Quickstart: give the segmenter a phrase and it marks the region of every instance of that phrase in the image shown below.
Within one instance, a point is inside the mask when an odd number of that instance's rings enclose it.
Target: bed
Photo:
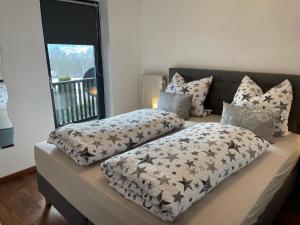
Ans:
[[[292,188],[295,180],[297,169],[296,165],[298,160],[300,149],[300,136],[296,134],[300,132],[300,120],[297,116],[300,110],[299,103],[300,95],[299,91],[300,83],[300,77],[289,75],[270,74],[224,71],[177,68],[170,68],[170,78],[178,71],[185,79],[190,80],[200,79],[209,75],[214,75],[214,81],[205,104],[207,109],[212,109],[214,115],[201,119],[192,117],[184,126],[189,126],[198,122],[217,122],[221,113],[223,101],[231,102],[234,94],[244,74],[248,74],[265,90],[288,78],[294,86],[294,100],[289,120],[289,128],[293,133],[286,137],[275,139],[274,144],[269,152],[241,171],[226,180],[172,223],[175,224],[197,224],[200,220],[202,224],[231,224],[235,225],[248,224],[270,224],[272,220]],[[72,224],[167,224],[121,196],[109,186],[107,181],[100,172],[99,164],[84,168],[79,167],[53,146],[46,143],[36,144],[35,152],[38,174],[38,183],[40,192],[44,195],[48,202],[54,205],[65,217]],[[218,212],[218,216],[213,216],[216,211]],[[243,193],[239,190],[248,190]],[[72,191],[69,190],[72,185]]]

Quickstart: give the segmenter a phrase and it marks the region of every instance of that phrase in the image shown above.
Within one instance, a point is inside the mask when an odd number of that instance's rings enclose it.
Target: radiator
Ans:
[[[140,88],[140,96],[139,100],[140,104],[140,107],[145,108],[156,108],[157,106],[158,99],[160,94],[160,91],[165,89],[166,87],[166,81],[163,75],[145,75],[141,77]]]

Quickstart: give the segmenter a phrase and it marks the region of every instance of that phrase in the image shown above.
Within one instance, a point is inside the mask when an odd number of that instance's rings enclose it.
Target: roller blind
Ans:
[[[89,5],[71,2],[55,0],[41,0],[41,10],[43,23],[44,37],[46,43],[69,44],[82,44],[97,45],[97,27],[98,9],[96,3],[88,4]]]

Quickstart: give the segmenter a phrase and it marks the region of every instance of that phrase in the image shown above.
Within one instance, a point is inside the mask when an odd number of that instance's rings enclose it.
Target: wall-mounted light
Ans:
[[[87,71],[86,72],[83,77],[83,79],[93,79],[90,84],[92,85],[86,89],[89,94],[93,96],[97,96],[98,94],[98,92],[96,82],[96,71],[94,67],[92,68],[91,68]]]
[[[98,95],[97,91],[97,87],[91,87],[89,90],[89,94],[93,96],[97,96]]]

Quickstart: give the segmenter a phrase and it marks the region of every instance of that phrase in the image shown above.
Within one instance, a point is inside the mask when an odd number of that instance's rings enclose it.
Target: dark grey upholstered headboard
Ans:
[[[209,76],[213,76],[213,82],[210,88],[209,93],[205,102],[205,107],[208,109],[212,109],[214,114],[221,115],[223,105],[223,101],[230,103],[232,102],[235,93],[244,75],[248,75],[252,79],[262,88],[264,92],[275,86],[283,81],[287,78],[292,83],[294,96],[292,107],[289,119],[289,130],[295,133],[300,134],[300,75],[275,74],[267,73],[248,72],[236,71],[209,70],[205,69],[177,68],[170,68],[169,71],[170,80],[172,79],[173,75],[177,72],[188,81],[200,79]]]

